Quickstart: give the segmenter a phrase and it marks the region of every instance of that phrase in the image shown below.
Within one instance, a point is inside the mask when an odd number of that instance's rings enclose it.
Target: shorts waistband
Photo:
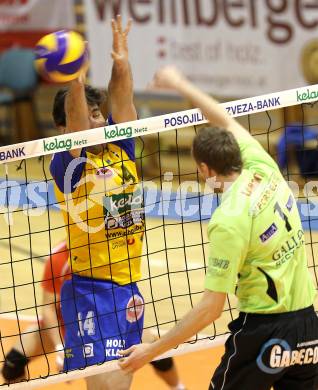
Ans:
[[[294,311],[281,313],[272,313],[268,314],[262,313],[263,314],[257,313],[250,313],[240,312],[240,313],[239,317],[243,318],[246,314],[248,320],[251,321],[255,320],[256,321],[260,321],[264,322],[268,321],[279,320],[290,319],[306,315],[315,313],[316,315],[313,305],[309,306],[309,307]]]
[[[111,280],[105,279],[90,278],[90,277],[83,276],[76,274],[72,274],[72,279],[75,281],[84,281],[93,283],[110,284],[115,286],[118,287],[132,286],[137,285],[136,282],[133,282],[128,284],[122,285],[118,283]]]

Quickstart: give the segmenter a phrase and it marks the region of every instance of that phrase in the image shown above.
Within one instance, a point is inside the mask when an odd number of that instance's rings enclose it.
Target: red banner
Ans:
[[[33,47],[40,38],[47,33],[65,28],[74,28],[73,1],[71,0],[0,0],[0,51],[15,45],[26,47]]]

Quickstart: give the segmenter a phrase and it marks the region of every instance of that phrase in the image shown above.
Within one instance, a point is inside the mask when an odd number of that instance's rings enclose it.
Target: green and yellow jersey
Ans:
[[[221,204],[213,214],[208,227],[208,235],[210,243],[210,253],[205,285],[207,289],[219,292],[235,293],[238,298],[240,311],[251,313],[280,313],[298,310],[312,305],[316,293],[307,263],[304,234],[296,202],[292,192],[281,174],[277,165],[256,140],[252,139],[247,139],[239,142],[243,163],[243,170],[241,174],[223,194]]]

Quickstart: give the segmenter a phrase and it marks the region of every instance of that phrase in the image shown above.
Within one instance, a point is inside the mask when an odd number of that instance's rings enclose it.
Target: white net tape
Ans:
[[[60,135],[43,139],[5,146],[0,148],[0,163],[16,161],[27,158],[37,157],[67,150],[70,150],[85,146],[86,147],[100,144],[103,142],[110,142],[132,137],[143,136],[186,127],[208,123],[198,108],[159,116],[105,127],[97,128],[65,135]],[[231,116],[236,117],[263,112],[269,110],[277,109],[304,103],[310,103],[318,100],[318,85],[313,85],[308,87],[293,89],[234,101],[221,104]]]

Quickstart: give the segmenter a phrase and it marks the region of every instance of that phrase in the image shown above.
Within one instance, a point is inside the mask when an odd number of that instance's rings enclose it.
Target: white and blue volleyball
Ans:
[[[42,76],[50,81],[57,83],[64,83],[76,79],[80,74],[83,68],[88,65],[88,56],[86,44],[83,38],[78,32],[63,30],[48,34],[41,38],[35,48],[35,65],[37,70]]]

